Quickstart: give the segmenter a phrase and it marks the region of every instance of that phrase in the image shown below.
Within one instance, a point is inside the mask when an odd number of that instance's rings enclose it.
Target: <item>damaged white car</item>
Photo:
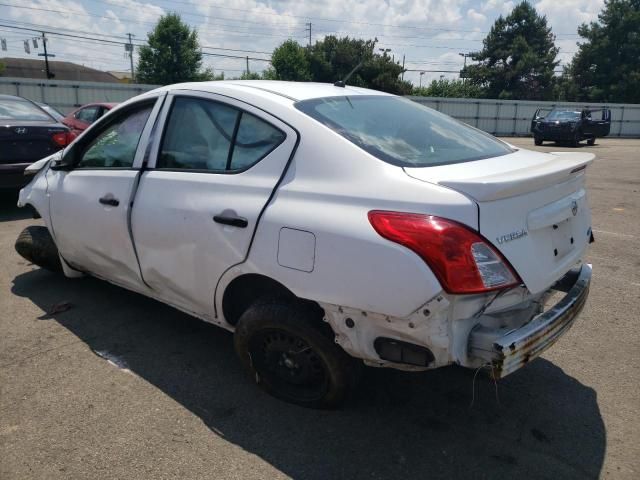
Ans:
[[[233,332],[238,356],[260,386],[280,399],[310,407],[338,406],[352,384],[356,364],[420,371],[455,364],[471,368],[488,367],[495,379],[506,376],[539,355],[570,328],[587,299],[592,268],[582,260],[592,237],[590,212],[585,191],[585,172],[594,155],[578,153],[540,153],[519,149],[410,100],[365,89],[326,84],[255,81],[228,81],[167,86],[126,101],[95,123],[60,154],[50,158],[20,194],[19,205],[33,207],[47,226],[26,228],[15,245],[19,253],[36,263],[74,278],[88,274],[154,298]]]

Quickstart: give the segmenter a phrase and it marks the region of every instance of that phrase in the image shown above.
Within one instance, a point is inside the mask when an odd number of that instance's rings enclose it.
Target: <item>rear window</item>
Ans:
[[[52,118],[40,108],[29,102],[24,100],[4,99],[0,99],[0,120],[38,121],[52,121]]]
[[[385,96],[346,96],[324,98],[301,101],[295,104],[296,108],[332,129],[372,155],[386,162],[403,167],[424,167],[465,162],[508,154],[513,151],[509,146],[487,134],[413,101],[401,97]]]

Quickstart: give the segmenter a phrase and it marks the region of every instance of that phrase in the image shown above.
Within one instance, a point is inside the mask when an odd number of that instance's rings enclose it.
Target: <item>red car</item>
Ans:
[[[66,116],[61,122],[69,127],[70,127],[75,135],[78,135],[87,128],[95,121],[100,118],[118,103],[92,103],[83,106],[75,110]]]

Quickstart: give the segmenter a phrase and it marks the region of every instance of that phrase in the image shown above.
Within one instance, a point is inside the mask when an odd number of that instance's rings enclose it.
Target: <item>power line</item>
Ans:
[[[104,39],[67,33],[63,33],[52,31],[48,31],[32,28],[17,26],[2,24],[0,24],[0,27],[5,27],[9,28],[39,32],[44,31],[48,34],[74,38],[101,43],[116,45],[128,45],[128,42],[124,41],[120,41]],[[228,49],[202,45],[202,48],[227,51],[225,50],[252,53],[252,52],[261,53],[263,52],[237,49]],[[204,55],[234,58],[241,58],[245,60],[246,56],[242,56],[223,54],[219,54],[208,52],[200,52]],[[250,60],[263,61],[269,62],[269,59],[254,57],[249,57]],[[132,43],[133,45],[138,47],[148,45],[145,43]]]

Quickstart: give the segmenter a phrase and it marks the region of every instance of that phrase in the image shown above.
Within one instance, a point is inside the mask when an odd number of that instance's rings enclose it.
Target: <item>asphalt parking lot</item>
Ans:
[[[369,369],[355,398],[341,411],[311,411],[279,402],[258,390],[241,370],[233,352],[231,335],[154,301],[94,279],[71,280],[40,270],[16,255],[12,245],[22,228],[38,221],[16,208],[14,195],[0,196],[0,479],[113,478],[298,478],[302,479],[355,478],[496,478],[507,475],[517,478],[640,478],[640,345],[640,140],[609,139],[580,149],[598,155],[587,174],[596,242],[588,253],[595,272],[589,302],[577,323],[552,349],[524,369],[498,383],[497,398],[492,381],[479,375],[472,404],[473,373],[455,367],[417,374]],[[570,150],[549,144],[534,148],[532,139],[518,138],[511,143],[543,151]],[[73,308],[63,312],[47,314],[60,302],[69,302]]]

